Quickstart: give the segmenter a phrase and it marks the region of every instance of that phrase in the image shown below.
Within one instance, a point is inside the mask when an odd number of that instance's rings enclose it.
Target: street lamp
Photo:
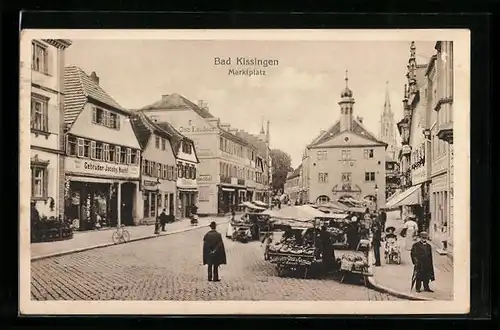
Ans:
[[[378,211],[378,186],[376,183],[374,187],[375,191],[375,210]]]

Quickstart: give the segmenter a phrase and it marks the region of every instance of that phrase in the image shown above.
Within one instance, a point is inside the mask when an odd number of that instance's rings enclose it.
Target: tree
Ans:
[[[288,173],[294,169],[291,166],[291,159],[290,155],[281,150],[277,149],[271,150],[272,170],[272,184],[273,190],[283,190],[286,179]]]

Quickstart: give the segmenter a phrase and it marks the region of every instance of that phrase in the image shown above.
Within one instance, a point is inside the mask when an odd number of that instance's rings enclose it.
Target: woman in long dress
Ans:
[[[403,226],[403,229],[406,229],[405,244],[405,248],[407,251],[411,251],[412,247],[415,242],[415,238],[418,232],[418,226],[415,220],[414,216],[409,216],[411,217],[407,218]]]

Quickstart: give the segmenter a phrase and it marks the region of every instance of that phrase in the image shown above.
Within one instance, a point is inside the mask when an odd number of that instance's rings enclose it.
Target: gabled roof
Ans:
[[[340,129],[340,121],[337,121],[333,126],[314,140],[308,147],[312,147],[317,146],[321,144],[342,133],[344,133]],[[355,134],[368,139],[374,142],[383,145],[387,145],[378,139],[363,126],[358,120],[353,118],[352,129],[349,131]]]
[[[176,156],[177,156],[180,150],[181,146],[181,145],[180,141],[189,143],[192,145],[192,149],[195,155],[196,160],[199,162],[199,160],[197,156],[196,149],[194,143],[194,141],[181,133],[174,128],[170,123],[166,122],[155,122],[156,125],[161,129],[176,137],[176,141],[173,145]]]
[[[65,89],[64,106],[64,122],[67,127],[71,127],[83,109],[85,104],[90,100],[92,100],[102,104],[126,114],[130,113],[122,107],[84,72],[81,68],[74,66],[65,67],[64,74],[64,85]]]
[[[190,109],[196,112],[200,117],[205,118],[215,118],[207,109],[201,108],[197,105],[191,101],[184,97],[176,93],[172,93],[174,94],[166,95],[159,100],[155,102],[140,109],[141,110],[164,110],[173,109],[171,110],[180,109]]]
[[[241,130],[236,132],[236,135],[247,141],[247,143],[257,148],[257,149],[261,155],[266,155],[267,153],[267,146],[266,142],[265,142],[259,138],[247,132]]]
[[[143,113],[139,112],[131,116],[131,123],[137,138],[142,149],[146,147],[150,138],[152,134],[156,134],[168,140],[171,144],[174,151],[175,149],[173,145],[181,140],[182,140],[182,136],[172,134],[166,131],[159,126]]]

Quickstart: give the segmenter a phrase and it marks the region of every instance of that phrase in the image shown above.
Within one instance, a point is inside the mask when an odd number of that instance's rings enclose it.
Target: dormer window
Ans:
[[[113,129],[119,129],[120,127],[120,118],[118,114],[93,106],[95,107],[92,108],[93,116],[92,120],[94,124],[104,126]]]

